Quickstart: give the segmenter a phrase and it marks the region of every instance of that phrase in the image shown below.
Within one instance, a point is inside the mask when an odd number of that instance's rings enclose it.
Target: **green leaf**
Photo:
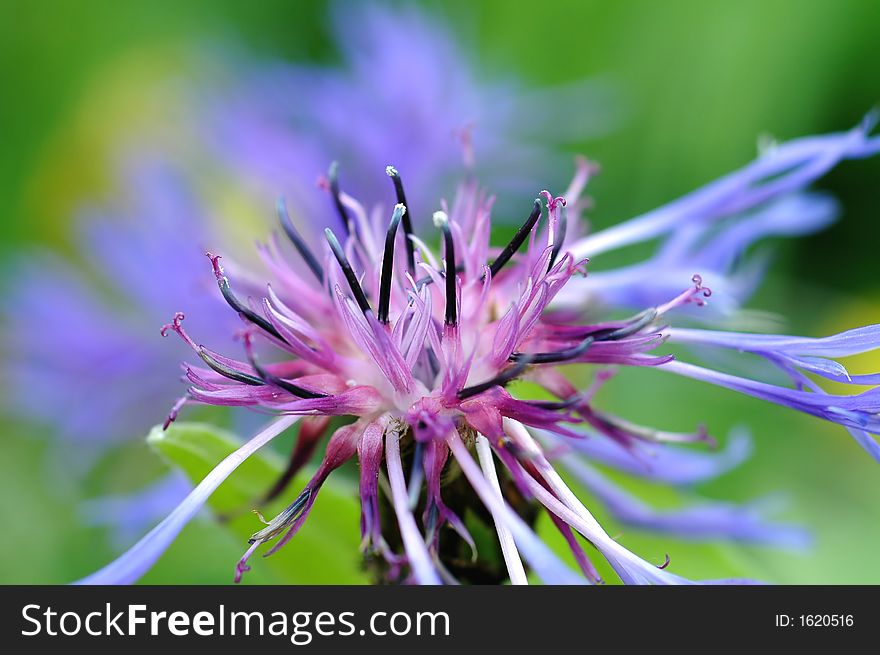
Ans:
[[[171,425],[167,431],[163,431],[161,426],[154,427],[147,438],[148,444],[170,464],[181,470],[194,483],[201,481],[222,459],[241,446],[241,441],[231,433],[208,424],[196,423],[177,423]],[[265,449],[249,458],[213,493],[208,504],[220,514],[239,510],[241,506],[252,502],[262,494],[282,469],[283,463],[272,451]]]
[[[276,554],[263,560],[257,552],[250,562],[253,568],[267,569],[273,573],[269,582],[293,584],[353,584],[367,581],[361,569],[361,558],[359,550],[359,506],[355,490],[331,477],[321,489],[314,507],[305,525],[295,537]],[[207,504],[223,521],[222,525],[240,541],[242,553],[247,547],[247,538],[263,526],[250,510],[259,509],[269,519],[282,510],[298,493],[307,482],[310,474],[297,476],[282,500],[257,508],[257,502],[283,471],[284,463],[278,455],[267,448],[249,457],[211,496]],[[231,433],[208,424],[194,423],[176,423],[166,431],[156,426],[146,438],[150,446],[171,465],[179,469],[194,483],[198,483],[225,457],[241,446],[241,440]],[[234,562],[230,562],[230,579]]]

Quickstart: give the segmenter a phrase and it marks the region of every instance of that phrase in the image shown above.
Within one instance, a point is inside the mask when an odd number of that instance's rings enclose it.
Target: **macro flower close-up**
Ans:
[[[613,539],[567,485],[550,460],[559,452],[577,451],[580,442],[606,439],[657,474],[676,462],[652,462],[650,451],[684,443],[713,443],[704,426],[685,434],[639,425],[595,407],[602,382],[620,367],[649,367],[724,387],[842,425],[880,463],[880,386],[860,393],[834,394],[824,391],[806,372],[848,384],[877,385],[878,374],[851,375],[836,358],[880,349],[880,325],[869,325],[819,339],[674,327],[679,308],[707,306],[713,294],[698,272],[674,296],[627,319],[593,318],[590,267],[603,251],[672,231],[686,231],[691,244],[720,228],[719,243],[703,264],[714,271],[776,222],[791,221],[792,208],[779,205],[841,159],[867,157],[880,151],[880,138],[869,136],[876,120],[872,115],[852,131],[780,144],[747,167],[665,207],[604,231],[584,235],[577,222],[584,204],[583,191],[595,167],[583,158],[564,196],[543,190],[510,242],[500,248],[490,246],[492,198],[470,179],[431,216],[443,247],[436,253],[415,232],[400,172],[391,164],[385,169],[397,194],[394,209],[369,211],[340,188],[334,163],[326,184],[342,223],[342,239],[326,227],[326,246],[314,253],[294,224],[282,199],[276,213],[294,253],[287,253],[277,237],[260,249],[273,278],[262,297],[237,297],[217,254],[207,253],[222,296],[244,323],[239,334],[245,357],[230,357],[198,343],[185,331],[183,311],[161,329],[164,336],[173,331],[193,349],[201,365],[183,365],[188,391],[175,405],[165,424],[166,429],[187,404],[251,407],[279,417],[218,465],[161,524],[114,563],[84,580],[90,583],[135,582],[240,461],[298,421],[303,422],[285,474],[262,501],[273,500],[328,434],[321,462],[311,479],[284,510],[268,521],[255,509],[265,527],[254,532],[236,568],[236,582],[250,569],[249,558],[267,543],[266,557],[276,552],[303,527],[325,481],[335,469],[356,456],[360,470],[361,542],[366,556],[378,558],[387,582],[459,583],[458,568],[471,575],[462,548],[441,543],[455,538],[471,549],[471,564],[481,557],[461,515],[479,501],[491,517],[507,573],[495,582],[527,583],[525,563],[546,583],[571,583],[578,579],[538,538],[524,519],[536,507],[546,512],[570,546],[585,581],[603,582],[578,535],[602,556],[624,583],[680,583],[686,580],[638,557]],[[654,527],[687,533],[713,528],[722,535],[759,539],[797,539],[790,529],[761,526],[754,510],[707,506],[654,518]],[[793,380],[789,388],[696,365],[663,351],[667,343],[695,344],[758,354]],[[620,496],[584,463],[572,458],[570,468],[626,521],[638,515],[638,501]],[[578,388],[563,370],[573,364],[588,364],[593,371],[589,386]],[[271,364],[258,361],[256,340],[275,347],[285,358]],[[535,400],[505,389],[522,378],[545,394]],[[444,500],[445,486],[464,496],[459,508]],[[796,210],[817,211],[803,197]],[[331,418],[349,418],[348,422],[331,430]],[[736,273],[718,277],[727,289]],[[527,504],[519,514],[510,504]]]
[[[32,116],[16,116],[5,168],[7,230],[2,310],[4,453],[0,479],[11,506],[4,513],[7,584],[98,585],[754,585],[879,584],[874,554],[880,533],[880,282],[874,269],[880,144],[876,25],[880,15],[871,1],[815,2],[811,11],[748,2],[713,12],[698,2],[550,5],[534,14],[502,4],[339,2],[245,9],[236,3],[196,4],[171,17],[155,6],[91,8],[89,31],[62,37],[68,7],[43,26],[41,12],[17,4],[22,36],[2,46],[3,61],[17,62],[41,49],[42,33],[59,40],[32,73],[16,72],[10,86]]]

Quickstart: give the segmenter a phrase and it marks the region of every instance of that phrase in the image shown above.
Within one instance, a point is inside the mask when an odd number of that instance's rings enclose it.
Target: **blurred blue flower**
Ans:
[[[110,439],[132,438],[154,423],[164,407],[170,406],[177,394],[167,381],[179,372],[180,351],[158,337],[162,319],[182,304],[198,309],[197,320],[207,337],[226,343],[236,323],[221,313],[222,304],[214,286],[205,283],[203,249],[211,234],[210,221],[181,174],[165,161],[140,157],[127,160],[121,172],[120,205],[108,209],[83,208],[77,217],[77,250],[83,261],[79,267],[46,250],[23,255],[14,266],[6,313],[4,366],[10,383],[5,400],[8,410],[56,428],[62,438],[75,441],[88,452]]]

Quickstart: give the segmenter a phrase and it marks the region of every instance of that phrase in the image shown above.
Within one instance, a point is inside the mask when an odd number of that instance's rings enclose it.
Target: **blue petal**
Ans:
[[[283,416],[275,421],[218,464],[164,520],[121,556],[98,571],[76,582],[75,584],[102,585],[132,584],[142,577],[155,563],[176,538],[180,532],[205,504],[210,496],[233,471],[251,455],[301,418],[297,416]]]
[[[655,510],[612,482],[596,470],[577,458],[569,457],[563,461],[566,466],[605,506],[615,519],[625,524],[647,530],[672,534],[686,539],[703,540],[728,539],[802,549],[810,544],[810,536],[806,531],[796,526],[770,523],[763,516],[769,504],[767,499],[742,505],[723,502],[705,502],[673,510]]]

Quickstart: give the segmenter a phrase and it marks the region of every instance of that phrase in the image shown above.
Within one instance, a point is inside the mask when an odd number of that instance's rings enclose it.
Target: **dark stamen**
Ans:
[[[554,242],[548,267],[548,271],[552,268],[556,261],[563,245],[566,236],[567,228],[567,210],[563,207],[560,213],[560,217],[557,226],[557,232],[554,236]]]
[[[256,359],[249,338],[245,337],[245,348],[249,362],[259,377],[258,383],[265,383],[273,385],[295,396],[306,399],[325,398],[327,394],[311,391],[297,385],[291,383],[269,372],[262,367]]]
[[[307,464],[314,452],[318,444],[318,439],[309,439],[307,440],[299,439],[296,444],[292,452],[287,465],[284,471],[278,478],[271,488],[265,493],[260,502],[261,505],[267,505],[281,495],[296,476],[297,473]]]
[[[410,237],[414,234],[412,223],[411,215],[408,210],[403,217],[403,226],[405,238],[405,243],[407,255],[407,266],[410,274],[414,274],[415,270],[415,245]],[[404,191],[400,175],[396,168],[392,166],[386,166],[386,173],[392,180],[395,190],[397,199],[397,203],[409,208]]]
[[[198,352],[201,359],[214,371],[227,378],[252,386],[261,386],[264,384],[263,380],[251,375],[236,370],[222,363],[208,353],[204,347],[200,346]]]
[[[386,236],[380,282],[379,303],[377,318],[380,323],[387,324],[389,320],[389,312],[393,270],[394,247],[397,230],[402,217],[406,215],[406,208],[402,203],[395,206]]]
[[[610,330],[604,330],[597,332],[592,335],[596,341],[612,341],[619,340],[632,335],[638,332],[652,323],[657,316],[657,312],[655,308],[650,308],[640,313],[631,319],[627,324],[622,327]]]
[[[328,180],[330,190],[336,210],[342,222],[343,228],[349,234],[351,230],[350,219],[346,208],[341,200],[338,178],[338,162],[332,162],[328,171]]]
[[[541,213],[541,200],[536,198],[533,209],[526,221],[519,229],[513,238],[490,266],[490,270],[493,278],[497,275],[500,270],[512,257],[517,251],[528,236],[540,217]]]
[[[562,410],[571,408],[580,404],[583,402],[583,398],[582,394],[575,394],[568,398],[560,401],[552,401],[534,400],[526,401],[530,405],[537,408],[549,410]]]
[[[267,522],[267,527],[253,534],[248,541],[249,544],[260,543],[270,540],[282,534],[296,519],[300,515],[307,505],[313,492],[311,488],[306,487],[289,506],[269,522]],[[264,554],[264,557],[271,553]]]
[[[528,358],[531,363],[538,364],[553,363],[569,361],[578,357],[587,351],[590,346],[595,340],[592,336],[588,336],[580,344],[560,351],[539,353],[514,353],[509,357],[510,361],[520,361],[524,358]]]
[[[493,378],[484,382],[468,387],[461,389],[457,395],[461,401],[479,394],[495,386],[504,386],[520,375],[532,361],[525,356],[512,366],[506,369]]]
[[[446,299],[445,322],[446,326],[455,326],[457,322],[457,310],[456,303],[457,295],[455,270],[456,265],[454,241],[447,214],[439,210],[433,214],[434,225],[442,231],[444,240],[446,267]]]
[[[417,291],[421,291],[424,287],[434,283],[434,277],[430,275],[426,275],[415,281]],[[463,273],[465,270],[465,266],[463,263],[456,266],[456,273]],[[443,271],[439,271],[438,273],[441,278],[445,278],[445,270]],[[484,276],[479,279],[483,280]]]
[[[225,276],[219,262],[220,257],[210,253],[206,253],[211,260],[217,282],[223,296],[226,301],[233,309],[252,323],[256,325],[269,334],[282,341],[286,341],[274,327],[271,323],[244,305],[232,292],[228,280]]]
[[[424,520],[425,526],[425,537],[426,543],[432,544],[439,517],[439,508],[435,502],[431,502],[426,511]],[[420,445],[421,441],[416,443]]]
[[[415,507],[418,503],[420,493],[424,476],[423,454],[424,448],[424,443],[416,440],[413,456],[412,464],[407,486],[407,490],[410,504],[411,507]]]
[[[282,227],[290,240],[311,271],[320,282],[323,282],[323,271],[315,256],[311,251],[305,241],[296,229],[292,222],[287,210],[284,198],[277,199],[276,208],[278,217]]]
[[[364,313],[370,313],[372,310],[364,292],[338,240],[330,228],[326,228],[325,233],[327,240],[336,259],[340,266],[358,305]]]

